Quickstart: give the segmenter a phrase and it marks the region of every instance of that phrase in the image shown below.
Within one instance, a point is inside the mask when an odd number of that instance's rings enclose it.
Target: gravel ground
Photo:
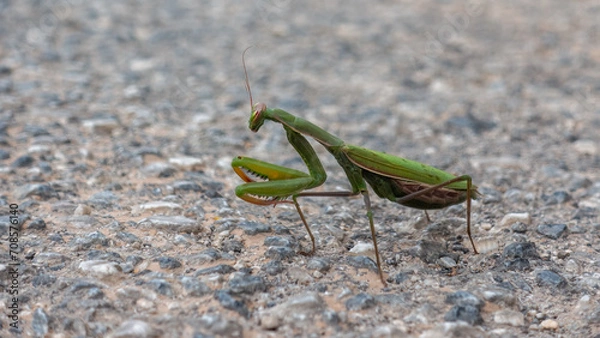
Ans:
[[[62,0],[50,1],[0,1],[0,206],[2,295],[1,336],[92,337],[330,336],[342,337],[600,337],[600,67],[600,6],[594,1],[539,1],[535,6],[526,1],[389,1],[365,2],[265,0],[241,2],[217,1],[95,1]],[[476,255],[466,240],[464,204],[431,213],[432,223],[424,222],[423,213],[372,196],[383,266],[389,285],[384,288],[377,275],[364,206],[361,198],[305,198],[300,201],[317,238],[317,253],[309,258],[296,253],[311,244],[295,210],[291,206],[260,207],[235,198],[234,187],[242,183],[229,166],[234,155],[250,156],[303,170],[303,163],[290,146],[280,125],[268,122],[256,135],[248,130],[249,102],[244,86],[241,52],[252,44],[246,58],[254,99],[306,118],[348,142],[423,162],[451,172],[471,175],[483,196],[473,204],[473,233],[482,254]],[[341,169],[322,147],[314,145],[330,177],[321,190],[347,190],[349,185]],[[17,214],[20,225],[10,227]]]

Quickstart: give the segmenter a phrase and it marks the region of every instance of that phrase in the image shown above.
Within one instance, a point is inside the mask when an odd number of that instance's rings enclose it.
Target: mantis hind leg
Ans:
[[[431,221],[430,216],[429,216],[427,211],[425,209],[424,212],[428,223],[432,222]]]
[[[373,214],[370,201],[369,195],[367,190],[362,192],[362,193],[367,211],[367,215],[369,220],[369,224],[372,237],[378,270],[378,273],[382,283],[383,283],[384,287],[388,285],[387,284],[384,278],[383,273],[381,266],[381,261],[380,259],[378,247],[375,226],[374,228]]]

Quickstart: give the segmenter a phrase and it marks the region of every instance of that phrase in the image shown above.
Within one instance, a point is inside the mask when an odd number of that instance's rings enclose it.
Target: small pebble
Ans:
[[[490,223],[486,223],[488,222],[480,224],[480,228],[483,230],[488,231],[492,229],[493,225]]]
[[[269,330],[273,330],[277,329],[280,325],[280,321],[278,317],[274,315],[266,314],[268,315],[264,315],[260,318],[261,322],[261,327],[264,329]]]
[[[539,326],[540,326],[541,329],[546,330],[556,330],[560,327],[559,326],[558,322],[552,319],[546,319],[541,322]]]
[[[531,217],[529,213],[511,213],[505,215],[500,222],[500,226],[504,228],[509,226],[515,223],[520,222],[525,224],[528,225],[531,223]]]
[[[85,120],[82,123],[84,128],[88,129],[89,132],[96,134],[111,134],[114,130],[120,126],[120,125],[117,119],[113,117],[109,117],[105,118],[100,118]]]
[[[89,261],[84,261],[79,264],[79,269],[84,272],[91,273],[95,274],[101,277],[115,275],[121,272],[120,266],[116,263],[107,261],[99,260],[87,260]]]
[[[349,251],[350,252],[356,254],[363,254],[371,252],[373,252],[374,248],[373,243],[358,242],[357,244],[352,247]]]
[[[153,201],[155,202],[150,202],[142,204],[137,207],[137,212],[142,212],[147,211],[155,213],[163,213],[173,211],[182,210],[182,206],[176,203],[159,201]]]
[[[453,268],[457,266],[457,265],[456,261],[452,258],[448,256],[442,256],[438,261],[440,265],[441,266],[445,268]]]
[[[156,333],[149,324],[143,321],[139,320],[128,320],[123,322],[122,322],[120,326],[116,328],[110,337],[119,338],[134,338],[132,337],[141,338],[152,337],[156,335]]]
[[[142,219],[137,223],[140,225],[149,228],[158,229],[175,232],[196,232],[202,230],[202,224],[196,220],[181,216],[158,216],[158,215]]]
[[[202,168],[203,162],[200,158],[190,157],[173,157],[168,160],[169,164],[181,170],[188,171],[193,171],[198,170]]]
[[[74,216],[77,216],[90,215],[92,211],[92,208],[86,205],[82,204],[78,204],[76,208],[73,213]]]
[[[573,143],[573,147],[575,151],[582,155],[594,155],[598,153],[598,142],[593,140],[587,140],[581,139],[583,140],[578,140]]]
[[[517,327],[524,326],[525,324],[525,317],[521,312],[508,309],[503,309],[494,313],[493,316],[494,322],[500,324],[505,324]]]

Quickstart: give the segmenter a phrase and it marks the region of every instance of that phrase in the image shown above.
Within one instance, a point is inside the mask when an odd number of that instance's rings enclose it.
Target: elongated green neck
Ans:
[[[298,133],[311,137],[324,146],[328,148],[341,146],[345,143],[341,139],[331,134],[310,122],[299,117],[295,116],[280,109],[271,109],[269,108],[264,111],[265,118],[282,124]]]

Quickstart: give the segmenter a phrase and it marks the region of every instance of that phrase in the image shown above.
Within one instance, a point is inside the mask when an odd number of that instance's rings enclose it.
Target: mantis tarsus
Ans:
[[[246,85],[250,100],[251,112],[248,128],[256,133],[267,120],[280,123],[286,132],[288,140],[298,153],[306,165],[309,173],[304,172],[250,158],[239,156],[233,159],[232,166],[236,172],[246,183],[235,188],[236,195],[245,201],[259,205],[275,205],[281,203],[290,203],[294,205],[312,241],[312,250],[301,254],[311,254],[315,252],[315,240],[297,200],[300,197],[312,196],[337,197],[363,196],[374,247],[379,276],[383,284],[387,285],[382,271],[367,182],[378,196],[409,207],[425,210],[432,209],[439,209],[467,201],[467,233],[475,253],[478,253],[470,232],[471,199],[475,199],[479,194],[469,175],[457,176],[425,164],[349,144],[308,121],[279,109],[269,108],[263,103],[253,104],[244,58],[247,48],[242,54]],[[322,192],[305,191],[322,185],[326,179],[326,173],[315,151],[305,136],[311,137],[326,148],[333,156],[344,171],[352,187],[352,191]]]

